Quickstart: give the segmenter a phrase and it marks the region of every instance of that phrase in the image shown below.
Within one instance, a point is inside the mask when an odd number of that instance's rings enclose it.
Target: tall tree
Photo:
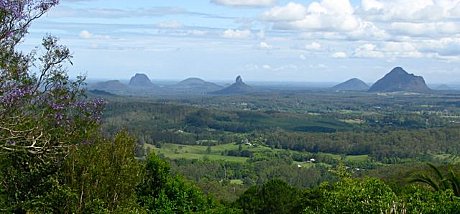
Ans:
[[[104,102],[100,100],[85,100],[82,87],[84,78],[79,76],[74,82],[66,74],[65,63],[71,63],[71,57],[69,49],[59,44],[55,37],[49,36],[43,39],[41,51],[35,50],[27,54],[17,50],[17,45],[21,43],[26,35],[30,24],[44,14],[51,8],[58,4],[59,0],[2,0],[0,4],[0,143],[0,199],[2,204],[0,211],[22,213],[27,211],[46,212],[46,202],[52,190],[57,184],[56,175],[72,145],[88,142],[93,142],[98,129]],[[36,55],[39,51],[44,55]]]

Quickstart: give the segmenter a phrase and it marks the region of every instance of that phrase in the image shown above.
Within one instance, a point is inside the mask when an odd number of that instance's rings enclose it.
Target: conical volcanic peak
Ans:
[[[130,79],[129,86],[134,87],[142,87],[146,88],[150,87],[154,87],[154,85],[151,81],[146,74],[138,73],[136,73],[135,76],[134,76]]]
[[[370,88],[369,87],[366,83],[361,80],[357,78],[353,78],[353,79],[348,80],[333,87],[332,86],[332,90],[339,91],[366,91]]]
[[[426,84],[424,79],[420,76],[416,76],[412,74],[407,73],[404,69],[400,67],[396,67],[370,87],[369,92],[397,92],[401,91],[414,92],[429,92],[430,90]]]
[[[221,90],[214,92],[214,94],[241,94],[248,93],[254,90],[251,87],[244,83],[241,76],[237,76],[235,83]]]

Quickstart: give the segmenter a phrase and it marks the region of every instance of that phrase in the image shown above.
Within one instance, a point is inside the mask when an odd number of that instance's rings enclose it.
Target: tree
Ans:
[[[415,178],[411,179],[410,182],[413,183],[422,183],[426,184],[436,191],[444,191],[450,189],[452,190],[455,196],[460,197],[460,177],[456,175],[454,171],[450,170],[446,176],[444,172],[443,174],[440,169],[432,164],[428,163],[427,164],[432,172],[429,174],[419,174],[415,175]]]
[[[248,189],[236,202],[237,207],[241,208],[244,213],[258,213],[262,214],[267,213],[277,213],[281,214],[286,213],[300,213],[301,209],[300,204],[301,194],[302,193],[295,188],[280,180],[272,180],[261,186],[254,186]]]
[[[99,99],[93,100],[85,100],[83,86],[85,77],[79,77],[74,81],[70,80],[66,73],[65,62],[71,63],[71,57],[69,49],[59,44],[55,37],[49,36],[43,39],[41,51],[42,55],[37,55],[38,49],[26,55],[16,49],[17,45],[21,43],[26,34],[31,23],[43,15],[52,7],[58,4],[58,0],[5,0],[0,2],[0,113],[0,198],[2,206],[0,211],[22,213],[27,211],[46,212],[46,204],[56,186],[60,186],[56,176],[72,145],[94,142],[97,135],[104,101]]]
[[[170,171],[170,167],[168,163],[161,159],[153,153],[148,155],[146,162],[146,172],[143,180],[137,188],[138,202],[143,207],[150,213],[180,213],[203,212],[213,207],[213,202],[204,195],[198,188],[191,184],[181,177],[176,175],[172,175]]]
[[[135,188],[140,183],[143,173],[143,168],[141,163],[135,159],[134,152],[136,145],[136,139],[125,132],[120,132],[112,139],[98,139],[95,143],[72,146],[69,154],[62,168],[59,173],[59,179],[63,185],[61,187],[68,188],[67,192],[59,193],[67,196],[61,204],[55,204],[53,213],[84,213],[111,212],[123,211],[123,209],[134,211],[141,209],[137,204]]]
[[[350,178],[344,178],[340,181],[332,184],[324,183],[315,191],[307,197],[307,207],[305,211],[307,213],[389,213],[394,204],[397,200],[397,197],[390,187],[380,180],[373,178],[356,179]]]

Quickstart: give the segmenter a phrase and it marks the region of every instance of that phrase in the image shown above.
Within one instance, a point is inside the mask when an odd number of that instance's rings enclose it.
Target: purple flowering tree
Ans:
[[[0,115],[0,152],[26,151],[31,154],[41,155],[59,153],[69,145],[84,142],[91,134],[91,130],[98,126],[104,101],[100,100],[87,101],[84,97],[84,91],[82,87],[84,83],[84,77],[78,77],[73,81],[66,75],[65,63],[71,64],[71,57],[69,49],[59,44],[55,37],[49,36],[43,39],[42,48],[27,54],[16,51],[16,47],[23,39],[31,22],[44,14],[48,9],[57,4],[58,0],[0,0],[0,18],[2,22],[0,29]],[[42,56],[37,56],[36,52],[43,52]]]
[[[57,184],[56,175],[61,165],[72,146],[84,143],[90,143],[98,139],[99,127],[104,101],[99,99],[93,100],[85,99],[83,87],[84,77],[78,77],[73,81],[66,75],[66,68],[71,62],[71,57],[69,49],[59,44],[55,37],[49,36],[43,39],[42,47],[27,54],[17,51],[16,46],[22,42],[31,23],[44,14],[51,8],[58,4],[58,0],[0,0],[0,141],[0,212],[8,212],[21,213],[42,202],[50,195],[49,191]]]

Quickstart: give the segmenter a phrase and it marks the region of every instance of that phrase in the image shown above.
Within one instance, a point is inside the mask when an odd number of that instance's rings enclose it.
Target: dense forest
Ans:
[[[460,150],[459,107],[460,94],[413,95],[397,94],[380,97],[374,94],[307,91],[259,93],[239,96],[219,96],[195,97],[188,99],[173,97],[123,97],[109,94],[99,95],[85,91],[85,78],[70,79],[65,68],[71,64],[71,52],[53,36],[44,37],[41,47],[29,54],[23,54],[18,48],[31,24],[59,2],[40,0],[36,1],[5,1],[0,4],[0,101],[0,213],[457,213],[460,208],[460,170],[458,158]]]

